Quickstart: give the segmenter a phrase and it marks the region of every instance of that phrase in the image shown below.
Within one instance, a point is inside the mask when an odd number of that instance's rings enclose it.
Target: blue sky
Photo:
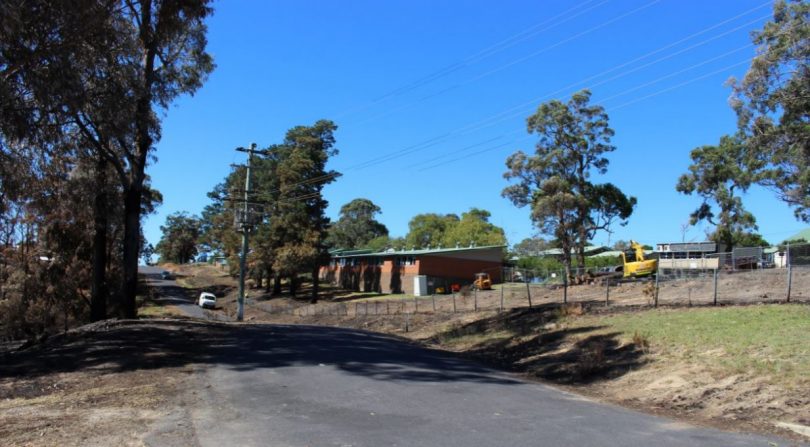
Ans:
[[[246,157],[233,148],[255,142],[261,147],[281,141],[287,128],[329,118],[336,122],[339,153],[328,165],[345,175],[325,188],[329,216],[336,220],[340,206],[362,196],[382,207],[380,219],[394,236],[405,236],[411,216],[428,212],[460,214],[473,206],[491,211],[493,223],[504,228],[510,244],[535,234],[527,209],[518,209],[501,196],[506,157],[517,150],[533,151],[533,138],[526,133],[525,120],[544,100],[567,99],[578,89],[591,88],[593,103],[605,106],[616,134],[609,172],[593,180],[613,182],[639,202],[627,226],[596,236],[596,244],[631,238],[647,243],[682,240],[682,226],[700,199],[679,194],[673,189],[679,175],[687,171],[690,150],[700,145],[716,144],[721,135],[735,131],[735,117],[728,104],[727,78],[742,76],[755,52],[749,35],[770,17],[771,3],[760,0],[659,0],[501,1],[467,0],[353,1],[218,1],[209,24],[209,49],[218,67],[194,97],[182,97],[166,112],[156,162],[148,168],[154,186],[164,194],[164,205],[145,221],[145,236],[156,244],[166,215],[180,210],[198,214],[209,201],[206,194]],[[752,188],[743,201],[756,216],[762,234],[774,244],[806,227],[769,191]],[[688,229],[685,240],[704,240],[705,225]]]

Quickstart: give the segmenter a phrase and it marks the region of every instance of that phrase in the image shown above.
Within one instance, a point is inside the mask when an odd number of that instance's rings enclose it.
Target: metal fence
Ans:
[[[611,306],[687,306],[801,301],[810,303],[810,244],[800,244],[785,248],[781,255],[787,260],[784,267],[777,267],[778,263],[756,262],[720,262],[716,268],[705,268],[705,264],[698,263],[684,264],[685,268],[660,269],[654,277],[628,280],[610,268],[574,269],[568,277],[563,271],[508,268],[503,271],[504,282],[495,286],[492,290],[474,290],[467,288],[455,293],[420,296],[382,295],[378,297],[339,303],[329,302],[295,305],[288,303],[274,306],[272,302],[261,303],[262,310],[270,314],[298,316],[316,316],[323,315],[355,317],[489,311],[500,311],[551,304],[580,303]]]

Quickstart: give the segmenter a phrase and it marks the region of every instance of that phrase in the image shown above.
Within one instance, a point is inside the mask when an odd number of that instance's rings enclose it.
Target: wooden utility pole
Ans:
[[[239,266],[240,266],[237,306],[237,321],[243,321],[244,317],[245,286],[246,266],[246,259],[249,247],[249,234],[254,223],[251,214],[250,206],[251,202],[251,166],[254,153],[266,154],[266,151],[257,151],[255,143],[251,143],[247,149],[242,147],[235,148],[238,151],[248,153],[248,159],[246,167],[246,176],[245,183],[244,198],[241,217],[237,212],[236,227],[242,234],[242,243]]]

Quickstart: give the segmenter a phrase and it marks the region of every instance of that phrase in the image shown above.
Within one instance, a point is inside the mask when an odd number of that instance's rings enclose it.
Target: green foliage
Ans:
[[[763,238],[763,236],[757,233],[749,232],[738,232],[733,234],[734,246],[739,247],[770,247],[771,245],[768,241]]]
[[[168,216],[164,225],[160,227],[162,233],[162,237],[155,249],[162,262],[171,262],[181,264],[186,263],[193,260],[197,253],[197,242],[201,233],[201,226],[200,219],[185,212],[177,212]]]
[[[152,256],[157,252],[152,244],[143,244],[141,251],[141,257],[144,265],[150,265],[152,262]]]
[[[260,283],[263,276],[269,279],[280,276],[296,277],[300,272],[309,274],[328,261],[326,239],[329,220],[324,213],[328,203],[322,196],[322,188],[340,176],[337,172],[326,170],[326,164],[331,156],[336,155],[334,132],[338,127],[329,120],[321,120],[310,126],[297,126],[288,131],[283,142],[266,148],[263,156],[253,158],[251,173],[251,199],[263,203],[261,207],[250,205],[251,219],[257,224],[251,233],[251,252],[247,261],[249,273]],[[241,236],[234,227],[235,206],[242,207],[241,202],[225,200],[229,198],[241,198],[244,190],[246,171],[243,167],[234,171],[208,195],[214,201],[204,209],[200,242],[213,251],[217,251],[230,258],[232,267],[237,265]]]
[[[559,272],[563,271],[565,267],[563,263],[557,258],[549,256],[541,257],[522,257],[517,261],[516,265],[520,268],[532,270],[539,272]],[[602,256],[598,257],[585,257],[585,268],[596,268],[617,266],[622,264],[621,258],[617,257],[607,257]],[[573,267],[580,267],[580,264],[574,264]]]
[[[405,238],[405,246],[410,247],[423,248],[440,246],[443,242],[448,229],[458,223],[460,219],[457,215],[453,214],[442,215],[433,213],[417,214],[409,221],[409,231]]]
[[[750,172],[755,174],[757,182],[776,191],[779,198],[795,208],[795,217],[810,223],[810,104],[810,16],[810,3],[802,0],[779,0],[774,3],[773,19],[765,24],[763,29],[753,35],[753,42],[758,45],[757,54],[744,78],[738,82],[732,80],[734,91],[732,106],[737,113],[739,130],[743,136]]]
[[[409,223],[409,232],[405,238],[405,247],[410,248],[424,248],[451,247],[460,246],[465,247],[471,245],[481,246],[496,245],[506,245],[506,240],[503,229],[489,222],[491,213],[482,209],[472,208],[467,212],[463,213],[461,218],[454,214],[441,215],[433,213],[421,214],[414,216]]]
[[[442,241],[442,245],[446,247],[451,247],[457,245],[466,246],[470,244],[477,246],[507,245],[504,230],[489,222],[490,213],[488,211],[476,208],[471,208],[468,212],[462,213],[461,219],[448,227],[445,231]]]
[[[512,252],[515,256],[524,257],[535,256],[540,252],[552,248],[552,244],[546,240],[538,237],[533,237],[531,238],[527,238],[516,244],[512,248]]]
[[[341,207],[339,220],[330,227],[328,241],[331,246],[346,249],[366,247],[371,241],[389,235],[386,227],[375,219],[376,214],[381,213],[381,209],[370,200],[362,198],[357,198]]]
[[[554,237],[563,252],[562,262],[568,270],[572,265],[571,251],[575,252],[580,264],[584,264],[584,247],[598,230],[608,230],[614,222],[624,224],[635,206],[637,199],[625,195],[612,184],[595,184],[590,180],[593,174],[605,174],[608,164],[606,154],[616,149],[609,142],[614,133],[608,124],[608,117],[602,106],[589,106],[591,92],[584,90],[574,94],[566,104],[557,99],[540,105],[536,113],[527,119],[528,131],[539,137],[533,156],[518,150],[506,160],[508,170],[503,177],[518,182],[505,188],[502,194],[519,207],[530,206],[532,220],[541,233]]]
[[[278,242],[273,267],[275,271],[287,274],[296,274],[300,272],[311,272],[319,266],[328,262],[329,256],[325,242],[329,218],[324,214],[328,203],[323,197],[321,193],[324,186],[334,181],[337,176],[337,172],[325,170],[328,159],[338,153],[333,134],[337,127],[332,121],[321,120],[310,126],[298,126],[289,130],[282,145],[285,156],[279,159],[276,171],[279,196],[271,214],[271,230]]]
[[[373,239],[364,245],[358,248],[369,249],[378,252],[383,251],[387,249],[392,248],[396,250],[404,249],[406,245],[405,239],[401,237],[396,238],[392,238],[388,236],[380,236]]]
[[[699,195],[704,202],[691,214],[690,221],[692,225],[704,220],[716,226],[712,239],[725,245],[729,251],[735,246],[735,234],[742,234],[752,229],[757,229],[754,216],[743,207],[742,201],[737,192],[744,193],[752,185],[753,177],[750,171],[745,149],[739,137],[723,136],[718,146],[705,146],[694,149],[691,153],[692,163],[689,167],[689,173],[681,175],[675,189],[682,193]],[[712,201],[720,210],[716,215],[711,205]]]

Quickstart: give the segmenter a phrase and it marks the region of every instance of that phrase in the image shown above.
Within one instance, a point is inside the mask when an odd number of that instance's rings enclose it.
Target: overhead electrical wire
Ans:
[[[522,108],[553,95],[637,62],[696,37],[771,4],[769,2],[750,9],[690,35],[645,54],[557,90],[553,92],[520,104],[478,121],[406,147],[398,151],[370,159],[348,167],[344,170],[360,170],[402,157],[423,150],[441,143],[451,136],[462,135],[488,127],[515,116],[527,113]],[[671,54],[626,71],[590,86],[598,86],[668,59],[708,43],[742,28],[769,17],[769,15],[760,17]],[[751,58],[703,75],[611,108],[609,110],[615,110],[673,90],[749,62]],[[607,99],[612,99],[672,77],[752,46],[746,45],[685,68],[611,96]],[[297,185],[326,181],[341,175],[335,172],[293,184]],[[468,146],[452,153],[459,153],[515,132],[510,133]],[[499,145],[473,153],[482,153],[503,146]],[[446,157],[445,154],[425,161],[420,164]],[[445,164],[445,162],[423,168],[425,170]],[[509,113],[519,109],[519,113]]]
[[[512,66],[528,60],[578,38],[586,35],[654,5],[663,0],[653,0],[646,4],[601,23],[586,30],[547,46],[542,49],[507,63],[496,68],[462,82],[453,85],[436,92],[427,95],[407,104],[360,121],[356,124],[361,124],[387,116],[420,103],[426,100],[442,95],[448,92],[464,86],[495,73]]]
[[[569,13],[596,1],[597,0],[588,0],[550,18],[540,22],[518,33],[485,48],[470,56],[400,87],[394,89],[373,100],[370,104],[355,106],[336,114],[337,118],[344,116],[358,109],[364,109],[380,103],[389,98],[397,96],[427,84],[500,52],[543,32],[550,30],[594,9],[610,1],[611,0],[603,0],[567,18],[562,18]]]
[[[578,85],[582,85],[587,82],[642,60],[703,34],[708,30],[717,28],[721,24],[716,24],[705,29],[641,56],[576,82],[513,107],[501,113],[505,113],[518,108],[523,109],[524,107],[566,91]],[[592,88],[626,76],[702,46],[766,19],[771,15],[764,15],[716,35],[657,59],[594,84],[588,86]],[[736,16],[719,23],[724,24],[764,7],[760,5]],[[405,106],[405,108],[418,104],[428,97],[427,96]],[[377,115],[374,119],[389,115],[394,112]],[[515,115],[508,115],[506,119],[511,118]]]

